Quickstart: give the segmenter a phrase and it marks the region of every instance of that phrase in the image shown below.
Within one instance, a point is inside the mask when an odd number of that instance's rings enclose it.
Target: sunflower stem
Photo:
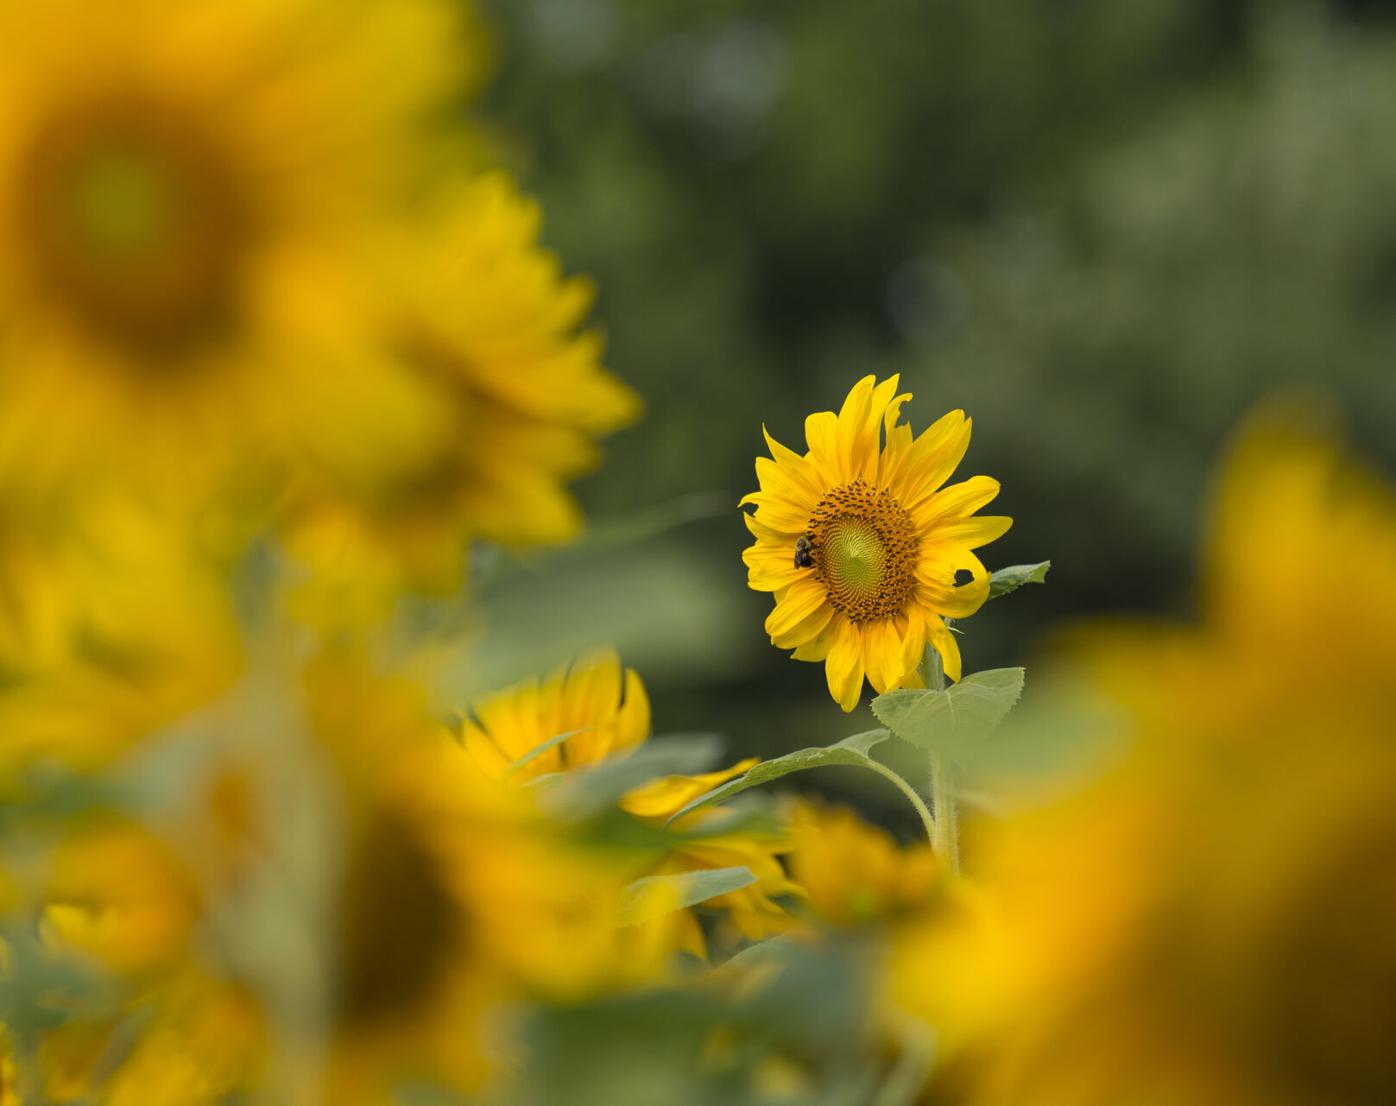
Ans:
[[[952,873],[959,873],[958,824],[951,767],[939,752],[930,752],[929,757],[929,782],[933,817],[932,844],[934,853],[946,864]],[[927,645],[922,667],[927,687],[939,691],[945,691],[946,682],[940,656],[934,647]]]
[[[893,783],[912,804],[921,820],[925,831],[934,849],[936,837],[936,824],[931,812],[924,801],[914,788],[898,774],[875,761],[869,760],[867,766]]]

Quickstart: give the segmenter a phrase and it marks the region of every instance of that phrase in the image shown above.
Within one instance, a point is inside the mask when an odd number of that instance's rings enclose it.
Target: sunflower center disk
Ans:
[[[111,103],[60,115],[37,137],[24,163],[20,194],[19,229],[37,277],[47,285],[52,302],[63,305],[85,331],[145,354],[172,353],[204,340],[226,320],[233,296],[246,217],[240,190],[218,154],[196,130],[145,104]]]
[[[910,516],[889,493],[859,479],[832,490],[823,497],[811,515],[810,534],[816,578],[825,586],[831,606],[857,623],[889,618],[903,611],[913,597],[920,542]]]

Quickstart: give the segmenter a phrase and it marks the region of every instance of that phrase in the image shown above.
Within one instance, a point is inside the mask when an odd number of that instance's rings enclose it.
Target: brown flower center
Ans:
[[[371,1025],[410,1013],[430,998],[457,948],[459,912],[443,883],[435,861],[414,837],[409,827],[396,817],[380,813],[351,850],[342,903],[343,930],[341,935],[340,1016],[350,1026]]]
[[[874,488],[860,478],[827,492],[811,515],[809,534],[816,578],[822,583],[834,608],[856,623],[886,619],[904,611],[913,597],[920,544],[912,519],[886,490]]]
[[[145,101],[128,98],[78,105],[51,118],[30,143],[20,167],[15,236],[35,281],[75,326],[97,340],[116,345],[145,362],[176,356],[222,335],[231,324],[250,216],[241,183],[202,127]]]

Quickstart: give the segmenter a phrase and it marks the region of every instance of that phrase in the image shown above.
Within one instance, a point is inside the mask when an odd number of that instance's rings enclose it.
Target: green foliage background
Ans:
[[[1023,662],[1041,631],[1062,617],[1115,609],[1182,610],[1209,477],[1237,420],[1262,397],[1291,388],[1331,405],[1367,454],[1396,463],[1396,5],[1378,3],[1026,0],[771,0],[497,0],[486,5],[501,61],[485,107],[504,158],[545,205],[547,239],[571,269],[596,277],[612,367],[646,394],[646,420],[611,443],[605,468],[580,488],[597,529],[587,543],[502,574],[489,599],[499,620],[554,617],[553,653],[611,638],[652,684],[658,729],[726,731],[741,752],[777,753],[865,728],[828,702],[821,671],[770,648],[760,627],[770,599],[745,590],[736,499],[751,487],[763,420],[778,438],[797,445],[806,412],[836,405],[858,374],[902,372],[918,427],[958,405],[977,420],[966,471],[999,476],[1015,529],[989,550],[989,567],[1053,558],[1051,584],[992,605],[965,626],[966,671]]]

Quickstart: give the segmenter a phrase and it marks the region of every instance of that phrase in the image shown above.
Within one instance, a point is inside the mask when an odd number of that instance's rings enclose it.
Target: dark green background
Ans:
[[[1362,450],[1388,466],[1396,456],[1396,32],[1390,4],[1037,0],[805,0],[742,4],[720,0],[497,0],[487,5],[499,68],[482,106],[503,159],[546,209],[545,237],[571,270],[596,277],[611,366],[647,396],[646,419],[609,443],[605,468],[579,486],[596,528],[584,545],[504,573],[489,598],[497,632],[483,679],[502,678],[593,641],[613,640],[653,687],[658,730],[722,730],[736,752],[774,752],[868,728],[868,713],[845,720],[827,697],[821,668],[789,661],[761,632],[770,598],[746,591],[736,499],[753,486],[761,423],[799,449],[804,414],[836,405],[859,374],[902,372],[916,429],[960,405],[976,419],[965,474],[988,472],[1004,482],[998,508],[1018,522],[985,556],[991,566],[1052,557],[1051,583],[993,605],[963,627],[967,670],[1028,660],[1043,631],[1065,618],[1113,609],[1185,610],[1207,483],[1232,428],[1265,395],[1297,388],[1331,403]]]

